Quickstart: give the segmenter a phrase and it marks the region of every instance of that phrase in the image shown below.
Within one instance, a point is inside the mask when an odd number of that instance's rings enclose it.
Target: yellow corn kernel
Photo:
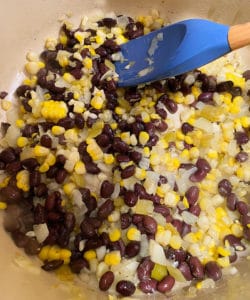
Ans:
[[[116,122],[112,122],[110,125],[112,129],[113,130],[117,129],[118,125]]]
[[[25,64],[25,70],[31,75],[36,75],[40,69],[45,67],[45,64],[43,62],[39,61],[30,61]]]
[[[94,161],[101,160],[103,157],[103,152],[101,148],[99,146],[93,138],[92,140],[91,138],[90,143],[88,143],[87,149],[86,149],[88,153]]]
[[[74,183],[70,182],[71,183],[67,183],[63,185],[63,190],[65,194],[69,196],[69,194],[70,196],[72,192],[76,187],[76,185]]]
[[[83,36],[82,32],[77,31],[76,33],[75,31],[74,37],[77,39],[80,44],[83,44],[84,40],[84,36]]]
[[[198,289],[202,289],[203,284],[202,281],[196,283],[196,288]]]
[[[28,139],[25,137],[18,137],[17,142],[17,146],[21,148],[22,148],[28,145]]]
[[[37,145],[33,148],[33,152],[36,157],[40,157],[47,156],[49,154],[50,150],[48,148],[38,145]]]
[[[115,159],[114,160],[114,155],[112,154],[107,154],[105,153],[103,158],[104,162],[104,163],[110,165],[108,164],[113,164]]]
[[[6,187],[7,186],[9,182],[11,177],[8,176],[4,178],[0,183],[0,188]]]
[[[92,59],[88,57],[86,57],[83,59],[83,63],[85,67],[89,70],[91,70],[93,65],[92,63]]]
[[[148,147],[144,147],[143,150],[143,156],[148,157],[150,156],[150,148]]]
[[[52,246],[47,245],[43,247],[42,247],[38,255],[38,257],[41,258],[39,259],[43,261],[48,260],[48,254],[51,247]]]
[[[61,249],[60,254],[60,259],[64,260],[65,261],[66,261],[70,258],[72,254],[70,250],[66,249]]]
[[[100,96],[97,95],[93,97],[90,102],[91,106],[98,110],[102,108],[104,103],[104,98]]]
[[[51,128],[51,131],[54,136],[55,134],[55,136],[64,134],[65,130],[65,128],[61,126],[55,125]]]
[[[49,166],[53,166],[56,162],[56,158],[54,154],[53,153],[49,153],[45,161],[43,162],[45,163],[49,165]]]
[[[141,131],[139,134],[139,141],[141,145],[145,145],[149,140],[150,137],[148,133],[144,131]]]
[[[119,106],[115,107],[115,113],[119,115],[123,115],[126,111],[125,109]]]
[[[2,99],[1,102],[1,107],[4,111],[8,111],[12,106],[12,102],[8,101],[9,100]]]
[[[16,122],[15,121],[17,127],[21,129],[22,128],[25,126],[25,122],[21,119],[17,119]]]
[[[81,161],[77,161],[75,165],[74,169],[76,173],[77,174],[81,175],[86,173],[86,171],[85,164]]]
[[[25,192],[29,191],[30,188],[29,183],[29,172],[26,170],[21,170],[23,171],[19,171],[16,176],[17,184],[16,182],[17,187]]]
[[[244,177],[244,169],[241,167],[239,167],[236,171],[236,176],[241,179],[245,178]]]
[[[66,71],[63,75],[63,79],[68,83],[71,83],[75,81],[75,77],[69,73],[67,72]]]
[[[185,136],[180,130],[177,130],[176,133],[176,138],[180,140],[184,140]]]
[[[128,132],[122,132],[120,135],[121,140],[128,144],[129,146],[130,142],[130,133]]]
[[[192,86],[191,90],[192,94],[193,94],[197,100],[198,96],[202,93],[201,92],[200,88],[196,87],[197,86]]]
[[[159,264],[157,263],[155,263],[154,267],[151,272],[151,278],[156,279],[154,280],[160,281],[168,274],[167,267]]]
[[[121,231],[117,228],[115,228],[109,232],[109,237],[112,242],[118,241],[121,237]]]
[[[193,144],[193,140],[190,136],[186,135],[185,137],[184,135],[184,141],[188,144]]]
[[[187,149],[185,149],[181,152],[180,157],[184,159],[189,159],[189,150]]]
[[[161,161],[161,159],[160,155],[156,153],[152,153],[150,156],[150,164],[153,165],[159,165]]]
[[[64,32],[61,32],[59,38],[60,43],[64,45],[66,45],[68,39]]]
[[[54,121],[58,121],[58,120],[67,116],[68,110],[67,106],[65,102],[61,101],[47,100],[49,101],[46,101],[42,102],[41,107],[41,115],[46,119]]]
[[[189,203],[186,197],[184,196],[182,201],[185,208],[189,208]]]
[[[136,228],[134,227],[132,227],[128,229],[127,234],[127,238],[132,241],[140,241],[141,239],[141,235],[140,231]]]
[[[240,122],[243,128],[248,128],[250,125],[250,117],[246,116],[242,116],[240,119]]]
[[[4,202],[0,201],[0,210],[3,210],[7,208],[7,204]]]
[[[218,220],[221,220],[221,218],[225,217],[227,214],[225,210],[221,207],[217,207],[215,210],[215,215]]]
[[[165,192],[163,188],[161,186],[157,186],[156,190],[156,194],[160,197],[163,198],[165,196]]]
[[[109,266],[115,265],[119,264],[121,260],[121,256],[120,251],[114,250],[116,251],[112,251],[106,254],[104,258],[104,262]]]
[[[240,76],[237,74],[229,72],[227,72],[226,75],[226,80],[230,80],[233,81],[234,85],[242,88],[243,90],[245,86],[245,79],[241,76]]]
[[[110,223],[119,221],[120,219],[120,214],[118,210],[114,210],[108,217],[108,220]]]
[[[218,159],[218,152],[214,150],[210,149],[209,150],[207,154],[209,158],[214,159]]]
[[[146,170],[136,167],[135,173],[135,177],[140,180],[144,180],[146,178],[147,174]]]
[[[83,256],[84,256],[85,259],[89,261],[90,260],[96,258],[96,252],[93,250],[89,250],[85,252]]]
[[[232,224],[231,228],[232,234],[236,236],[237,237],[242,237],[243,233],[243,228],[241,224],[233,223],[235,224]]]
[[[50,166],[48,165],[50,164],[44,163],[39,167],[39,172],[44,173],[46,173],[49,169]]]
[[[64,135],[65,139],[71,142],[78,142],[78,130],[75,128],[71,128],[73,129],[69,129],[65,131]]]
[[[176,157],[174,157],[172,161],[172,162],[174,169],[178,169],[180,165],[180,162],[178,158]]]
[[[118,35],[116,38],[116,42],[119,46],[120,45],[125,43],[129,40],[123,36],[125,35]]]
[[[196,147],[192,147],[189,151],[190,158],[198,158],[199,154],[200,153],[198,148]]]
[[[59,260],[61,255],[61,249],[56,245],[54,245],[50,247],[48,253],[48,260]]]
[[[217,253],[222,256],[224,257],[228,256],[232,255],[231,254],[230,250],[224,248],[220,246],[217,248]]]
[[[180,236],[178,235],[172,235],[170,239],[169,245],[174,249],[180,249],[181,245],[182,245],[182,240]]]
[[[221,266],[223,268],[228,267],[230,264],[229,257],[227,256],[225,257],[220,257],[216,259],[218,260],[216,260],[220,267]]]

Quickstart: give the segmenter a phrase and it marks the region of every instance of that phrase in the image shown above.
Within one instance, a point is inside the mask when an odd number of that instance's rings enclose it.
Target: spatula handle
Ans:
[[[248,23],[231,26],[228,33],[228,41],[231,49],[233,50],[246,46],[250,44],[250,22],[248,22]]]

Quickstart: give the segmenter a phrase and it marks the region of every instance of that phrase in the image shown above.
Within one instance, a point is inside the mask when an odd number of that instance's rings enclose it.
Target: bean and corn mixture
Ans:
[[[222,278],[222,269],[230,266],[246,248],[250,237],[250,216],[247,202],[250,178],[249,105],[250,71],[245,71],[243,75],[237,72],[237,65],[224,60],[218,75],[212,72],[207,73],[207,66],[183,75],[149,84],[128,88],[118,88],[114,62],[121,59],[120,45],[160,27],[165,23],[155,11],[149,16],[140,16],[135,19],[122,15],[105,17],[98,20],[83,18],[79,27],[75,28],[67,21],[61,26],[58,39],[47,38],[44,51],[39,55],[28,53],[25,68],[27,76],[15,91],[20,105],[15,121],[2,123],[3,137],[1,141],[0,166],[0,208],[5,210],[4,226],[17,246],[30,255],[39,255],[44,271],[65,270],[78,274],[85,273],[96,275],[100,290],[124,296],[140,293],[168,292],[178,285],[194,284],[199,290],[207,282],[212,283]],[[1,92],[1,107],[13,118],[13,105],[7,98],[7,92]]]

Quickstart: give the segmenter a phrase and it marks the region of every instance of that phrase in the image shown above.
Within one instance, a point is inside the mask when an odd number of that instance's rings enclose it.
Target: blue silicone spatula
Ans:
[[[216,59],[233,50],[250,44],[250,22],[243,24],[231,26],[225,25],[202,19],[188,19],[162,28],[143,36],[130,41],[121,46],[121,51],[123,56],[122,60],[115,63],[117,72],[119,76],[118,86],[133,86],[143,83],[150,82],[185,73],[208,63]]]

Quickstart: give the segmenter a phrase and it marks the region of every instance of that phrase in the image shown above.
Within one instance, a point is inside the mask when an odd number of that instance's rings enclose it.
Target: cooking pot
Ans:
[[[34,1],[30,0],[1,0],[0,7],[0,39],[1,43],[0,68],[0,90],[10,91],[8,99],[12,99],[12,93],[20,81],[22,69],[25,62],[25,56],[28,51],[41,52],[45,38],[56,36],[60,25],[59,20],[68,19],[77,24],[83,15],[97,15],[101,12],[113,12],[117,14],[138,15],[148,14],[151,8],[159,10],[162,17],[166,18],[169,23],[192,17],[206,18],[230,25],[249,21],[250,9],[250,0],[205,0],[201,1],[193,0],[153,0],[128,0],[124,1],[118,0],[38,0]],[[55,300],[106,299],[109,295],[97,291],[93,285],[77,279],[75,284],[70,281],[60,281],[54,274],[46,273],[40,269],[38,261],[29,259],[20,249],[16,248],[9,235],[0,227],[0,271],[1,300],[24,300],[28,299],[35,300]],[[238,271],[235,275],[228,275],[218,282],[215,289],[205,289],[197,292],[192,291],[193,295],[189,294],[194,299],[250,299],[249,283],[250,279],[250,260],[242,259],[234,265]],[[250,48],[246,47],[237,52],[245,65],[244,70],[250,68]],[[186,291],[171,294],[170,299],[189,299]],[[152,296],[143,296],[143,299],[162,299],[166,297],[156,294]],[[0,111],[0,119],[5,120],[4,112]]]

